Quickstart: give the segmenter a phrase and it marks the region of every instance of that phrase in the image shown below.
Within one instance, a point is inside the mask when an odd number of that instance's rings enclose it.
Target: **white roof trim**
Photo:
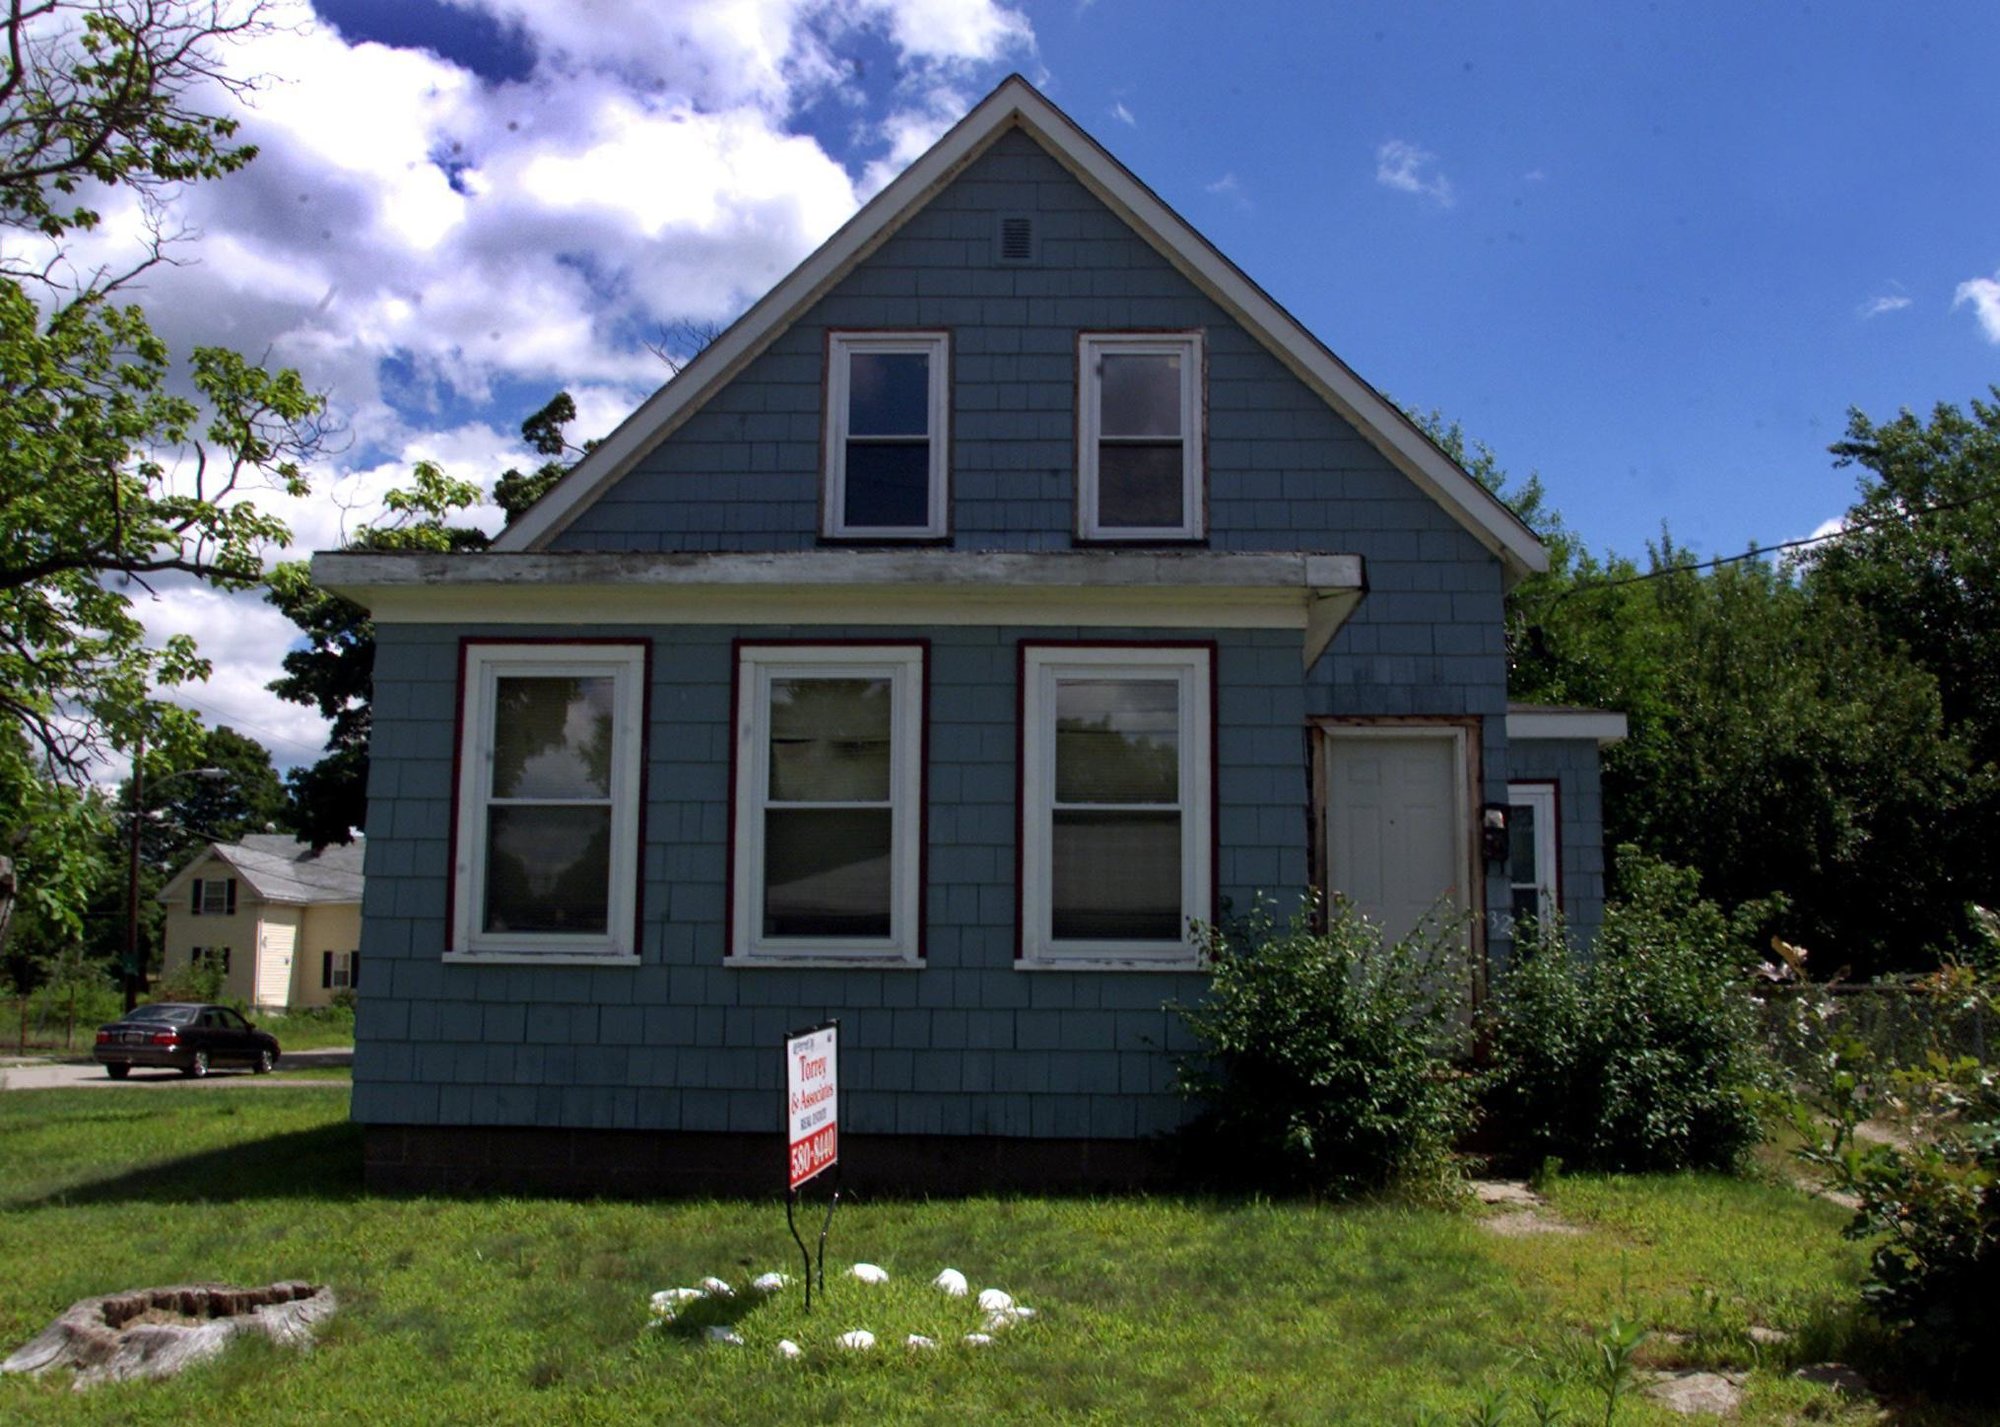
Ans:
[[[1628,719],[1624,713],[1600,710],[1549,708],[1516,708],[1506,714],[1506,732],[1510,741],[1562,740],[1593,739],[1600,747],[1624,740],[1628,734]]]
[[[1180,270],[1264,343],[1503,564],[1512,578],[1547,569],[1547,552],[1527,526],[1105,150],[1026,81],[1016,74],[1004,82],[694,360],[636,410],[523,517],[499,536],[492,549],[503,552],[539,551],[825,293],[915,214],[932,195],[1011,127],[1022,127]]]
[[[977,552],[929,550],[838,550],[750,554],[483,554],[473,558],[416,553],[332,553],[314,557],[314,582],[367,606],[377,624],[456,625],[494,623],[539,625],[1052,626],[1212,629],[1272,628],[1301,630],[1304,663],[1314,663],[1365,593],[1364,565],[1359,556],[1334,554],[1099,551]]]

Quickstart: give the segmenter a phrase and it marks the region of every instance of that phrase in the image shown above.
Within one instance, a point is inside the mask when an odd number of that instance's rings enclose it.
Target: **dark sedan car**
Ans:
[[[97,1030],[93,1055],[113,1079],[124,1079],[133,1066],[178,1069],[184,1076],[201,1077],[224,1065],[247,1066],[260,1074],[273,1070],[281,1052],[276,1038],[251,1026],[237,1011],[225,1006],[190,1003],[157,1003],[138,1007],[120,1020]]]

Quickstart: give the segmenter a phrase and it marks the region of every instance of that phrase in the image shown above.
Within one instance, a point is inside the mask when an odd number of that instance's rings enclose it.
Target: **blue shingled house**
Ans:
[[[839,1016],[848,1174],[913,1187],[1126,1180],[1147,1169],[1146,1139],[1185,1114],[1169,1083],[1179,1027],[1162,1005],[1201,990],[1189,921],[1316,886],[1344,890],[1394,933],[1444,899],[1470,912],[1476,964],[1503,961],[1515,914],[1559,907],[1588,936],[1602,904],[1597,748],[1623,732],[1619,715],[1507,704],[1502,593],[1546,561],[1534,534],[1070,120],[1018,76],[1006,82],[637,411],[485,553],[319,555],[314,576],[372,610],[377,638],[355,1113],[374,1186],[549,1185],[613,1191],[781,1182],[782,1033]],[[1507,855],[1482,830],[1506,819]]]

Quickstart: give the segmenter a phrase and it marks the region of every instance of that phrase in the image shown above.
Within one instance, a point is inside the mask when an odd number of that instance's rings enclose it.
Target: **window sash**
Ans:
[[[1557,785],[1547,782],[1514,782],[1509,784],[1510,824],[1510,854],[1508,870],[1510,897],[1510,916],[1518,921],[1524,901],[1532,899],[1534,917],[1542,922],[1559,910],[1559,857]],[[1533,864],[1527,877],[1520,876],[1519,853],[1525,848]],[[1532,825],[1524,839],[1517,814],[1527,809]]]
[[[730,958],[915,961],[918,957],[922,833],[924,649],[917,645],[821,646],[743,646],[739,651],[735,784],[736,842],[733,854]],[[789,797],[773,791],[774,688],[816,682],[880,682],[887,687],[888,737],[887,797],[840,798]],[[791,875],[780,884],[772,876],[778,868]],[[822,930],[801,930],[818,916]],[[877,826],[886,814],[886,836]],[[817,825],[819,835],[800,833]]]
[[[558,645],[495,643],[466,646],[453,893],[452,954],[638,956],[636,917],[639,867],[639,788],[643,753],[646,652],[644,644]],[[545,796],[495,796],[495,764],[500,743],[501,685],[508,680],[609,680],[610,734],[603,797],[557,784]],[[491,916],[496,885],[493,859],[496,830],[532,831],[536,810],[554,818],[566,811],[588,811],[604,826],[604,910],[601,926],[495,929]],[[549,874],[557,878],[583,865],[581,859]],[[531,893],[520,902],[548,909]]]
[[[1149,646],[1128,649],[1032,646],[1025,651],[1023,701],[1021,964],[1193,965],[1196,955],[1188,921],[1212,916],[1211,654],[1204,648]],[[1174,691],[1174,789],[1172,799],[1151,801],[1092,800],[1058,796],[1058,775],[1064,749],[1058,717],[1063,686],[1085,684],[1171,684]],[[1060,851],[1071,854],[1092,835],[1123,847],[1091,867],[1056,862]],[[1158,895],[1165,877],[1174,887],[1171,923]],[[1078,898],[1084,888],[1106,894],[1096,906]]]
[[[946,532],[946,491],[949,449],[949,340],[946,332],[833,333],[829,335],[825,428],[825,483],[823,535],[836,538],[913,539],[942,537]],[[926,357],[925,430],[921,433],[856,429],[853,359],[872,355],[913,355]],[[866,523],[848,518],[854,504],[851,478],[861,480],[864,462],[853,459],[857,452],[893,452],[923,449],[924,505],[922,521]]]
[[[1198,539],[1204,532],[1203,489],[1204,371],[1201,333],[1174,334],[1082,333],[1078,350],[1078,533],[1081,538],[1115,540]],[[1114,430],[1105,410],[1104,360],[1127,356],[1176,358],[1179,378],[1177,420],[1172,429]],[[1128,518],[1133,509],[1150,497],[1162,507],[1177,500],[1179,519],[1138,522]],[[1148,472],[1133,461],[1153,452],[1158,473]],[[1149,480],[1172,481],[1172,471],[1178,471],[1178,484],[1151,490]]]

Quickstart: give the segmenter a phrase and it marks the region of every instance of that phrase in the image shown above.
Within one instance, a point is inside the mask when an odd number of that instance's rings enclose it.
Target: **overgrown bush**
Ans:
[[[1281,927],[1266,902],[1233,926],[1201,928],[1202,945],[1214,972],[1206,999],[1195,1006],[1176,1006],[1202,1049],[1179,1064],[1178,1088],[1199,1101],[1201,1114],[1186,1134],[1190,1157],[1204,1177],[1238,1187],[1345,1195],[1391,1190],[1426,1196],[1443,1192],[1458,1176],[1453,1146],[1470,1126],[1472,1097],[1466,1078],[1450,1063],[1460,1028],[1468,975],[1457,926],[1435,925],[1391,945],[1345,899],[1335,899],[1320,932],[1305,907]]]
[[[1534,944],[1518,949],[1489,1008],[1486,1024],[1494,1061],[1489,1101],[1513,1147],[1530,1165],[1552,1155],[1573,1167],[1630,1171],[1735,1167],[1761,1136],[1753,1095],[1764,1075],[1749,977],[1748,930],[1768,908],[1746,908],[1733,919],[1699,894],[1699,876],[1626,848],[1619,849],[1625,897],[1609,906],[1595,946],[1583,954],[1566,947],[1559,927],[1546,928]]]

